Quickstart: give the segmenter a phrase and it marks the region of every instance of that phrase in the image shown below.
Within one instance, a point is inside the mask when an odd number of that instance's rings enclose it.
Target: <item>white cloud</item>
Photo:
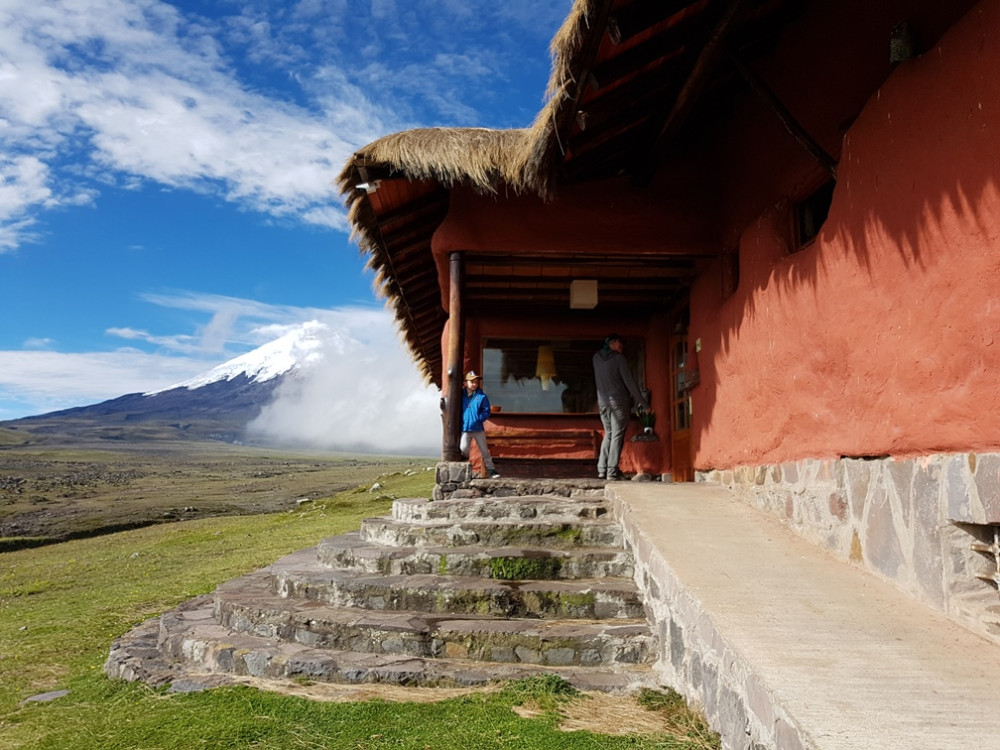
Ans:
[[[10,419],[99,402],[127,394],[164,387],[192,376],[210,366],[207,362],[192,359],[152,355],[134,349],[126,348],[111,352],[70,353],[50,351],[0,351],[0,419]]]
[[[130,341],[141,342],[153,345],[167,351],[191,354],[203,350],[198,337],[184,334],[163,336],[154,335],[147,331],[128,327],[111,327],[104,332],[108,335],[125,339]]]
[[[200,14],[196,3],[180,8],[160,0],[4,0],[0,10],[0,253],[33,239],[33,224],[45,210],[96,201],[96,186],[137,187],[149,182],[216,195],[253,211],[341,230],[347,227],[334,179],[351,152],[388,132],[417,125],[527,125],[535,113],[501,100],[506,83],[523,70],[525,50],[543,44],[569,8],[569,0],[519,0],[498,4],[484,1],[306,0],[292,4],[215,2]],[[538,104],[544,84],[538,81]]]
[[[29,229],[36,221],[27,214],[36,206],[44,206],[52,200],[52,191],[47,185],[47,166],[36,157],[28,156],[6,157],[0,153],[0,252],[16,248],[24,241],[30,239]]]
[[[213,193],[253,210],[285,217],[308,216],[308,221],[343,230],[346,226],[334,178],[353,149],[385,133],[384,118],[359,90],[341,77],[322,100],[298,103],[267,96],[241,82],[215,34],[221,33],[201,20],[185,18],[174,6],[154,0],[9,0],[0,9],[0,251],[10,249],[31,238],[30,229],[39,211],[93,200],[94,188],[80,183],[82,173],[103,183],[134,185],[148,179],[169,186]]]
[[[296,329],[318,320],[325,334],[317,351],[322,363],[306,368],[279,389],[275,398],[252,427],[256,434],[287,445],[436,455],[440,451],[441,428],[438,391],[424,384],[408,352],[400,341],[391,314],[383,308],[351,307],[323,309],[268,305],[251,300],[187,292],[149,294],[143,298],[160,306],[203,313],[210,321],[194,333],[155,334],[128,326],[108,329],[107,333],[136,344],[105,353],[64,353],[53,351],[0,351],[0,420],[95,403],[131,393],[156,391],[180,383]],[[207,336],[215,337],[228,354],[208,356],[200,341]],[[137,349],[141,343],[158,347],[154,354]]]
[[[331,449],[365,450],[377,453],[399,452],[433,455],[440,453],[441,429],[438,392],[422,382],[412,361],[399,342],[389,313],[381,310],[342,309],[325,316],[329,332],[318,351],[323,364],[304,370],[297,377],[287,379],[278,390],[275,399],[250,426],[252,433],[285,444]]]
[[[55,342],[50,338],[45,338],[33,337],[25,340],[23,346],[25,349],[46,349],[51,347]]]
[[[183,291],[142,293],[141,300],[161,307],[203,314],[208,317],[207,323],[198,327],[191,336],[149,337],[151,343],[185,352],[197,350],[208,352],[228,352],[232,356],[275,339],[303,321],[332,315],[329,310],[276,305],[231,296]],[[109,333],[119,335],[117,331],[130,329],[109,329]],[[170,347],[172,340],[177,346]]]

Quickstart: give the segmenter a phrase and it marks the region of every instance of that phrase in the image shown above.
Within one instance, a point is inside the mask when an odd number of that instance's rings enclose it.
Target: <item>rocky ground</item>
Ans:
[[[56,541],[156,523],[207,516],[276,512],[293,508],[305,498],[313,500],[373,481],[381,473],[433,465],[434,459],[291,453],[214,443],[167,443],[157,442],[111,445],[0,445],[0,550]]]

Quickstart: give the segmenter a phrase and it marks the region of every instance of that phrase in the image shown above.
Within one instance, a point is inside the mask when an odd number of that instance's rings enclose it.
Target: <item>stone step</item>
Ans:
[[[266,679],[305,679],[343,683],[388,682],[409,685],[470,686],[553,673],[584,690],[627,691],[656,684],[650,666],[660,651],[659,640],[645,619],[646,607],[633,579],[635,565],[604,497],[603,482],[584,487],[572,481],[537,487],[501,480],[486,480],[491,496],[475,484],[462,490],[466,498],[395,501],[392,518],[365,519],[359,532],[334,537],[278,560],[271,566],[220,586],[214,594],[198,597],[134,629],[116,642],[105,666],[109,675],[187,690],[232,683],[248,676]]]
[[[269,567],[275,593],[286,598],[300,597],[338,606],[391,611],[413,610],[428,613],[485,615],[499,617],[527,617],[583,619],[630,619],[645,617],[642,598],[632,580],[617,578],[562,580],[502,581],[470,577],[429,574],[417,575],[373,575],[351,570],[325,568],[318,563],[316,547],[286,556]]]
[[[479,546],[501,547],[506,546],[542,546],[558,549],[586,546],[606,546],[623,549],[623,537],[620,525],[606,519],[552,522],[488,521],[429,522],[419,523],[402,522],[387,518],[369,518],[362,521],[361,538],[369,543],[400,547]]]
[[[213,615],[216,622],[236,632],[297,643],[314,648],[406,655],[427,658],[465,658],[482,661],[592,667],[625,664],[650,663],[655,657],[656,641],[645,620],[601,622],[573,620],[499,619],[477,616],[439,616],[413,611],[385,612],[336,607],[315,601],[285,599],[272,594],[268,575],[258,572],[219,587],[213,596]]]
[[[473,479],[470,483],[471,492],[499,498],[519,498],[535,496],[578,498],[596,498],[600,499],[605,497],[606,481],[598,478],[534,478],[502,477],[498,479]],[[460,498],[466,491],[461,489],[456,491],[455,496]]]
[[[389,575],[442,574],[510,580],[536,579],[562,579],[616,577],[629,578],[633,577],[633,558],[625,549],[583,547],[565,550],[531,547],[387,547],[362,541],[359,531],[323,540],[316,548],[320,564],[333,568],[345,568]]]
[[[419,498],[398,499],[393,502],[392,519],[402,522],[436,522],[464,520],[512,520],[520,521],[556,519],[560,521],[585,518],[592,519],[608,517],[610,513],[610,505],[603,498],[603,488],[600,496],[571,499],[557,496],[492,497],[433,500]]]
[[[579,689],[612,692],[626,692],[656,684],[649,664],[615,664],[592,667],[526,663],[481,662],[455,657],[428,658],[398,653],[375,653],[316,648],[299,643],[275,640],[233,631],[215,622],[208,596],[193,602],[160,616],[158,632],[144,626],[116,641],[106,666],[109,675],[126,679],[143,679],[156,685],[183,679],[186,689],[218,685],[220,680],[205,677],[203,673],[245,675],[266,679],[304,679],[335,683],[390,683],[417,686],[479,686],[500,680],[519,679],[546,674],[557,674]],[[145,658],[138,656],[143,652],[154,652]]]

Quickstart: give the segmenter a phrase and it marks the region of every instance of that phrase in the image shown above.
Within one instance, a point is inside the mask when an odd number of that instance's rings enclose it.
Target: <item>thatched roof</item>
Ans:
[[[434,192],[434,184],[445,190],[461,184],[487,194],[502,190],[550,197],[555,183],[554,172],[560,150],[554,126],[562,103],[572,99],[574,60],[582,47],[594,13],[607,0],[577,0],[551,45],[553,67],[547,90],[547,103],[529,128],[502,130],[478,128],[419,128],[385,136],[357,151],[342,169],[338,182],[346,201],[353,239],[368,256],[368,266],[375,274],[374,289],[393,309],[407,343],[428,381],[438,381],[439,354],[433,350],[433,328],[442,324],[439,319],[423,324],[422,332],[417,310],[407,301],[393,267],[392,255],[379,224],[379,216],[364,190],[356,186],[375,179],[398,178],[430,185],[415,191],[421,197]]]
[[[433,198],[435,193],[460,184],[469,185],[482,192],[494,192],[502,185],[517,192],[530,190],[526,162],[532,132],[528,129],[494,130],[479,128],[427,128],[411,130],[385,136],[356,152],[339,177],[339,185],[348,206],[348,219],[353,229],[352,238],[368,257],[368,266],[375,274],[374,289],[393,308],[404,337],[427,381],[436,382],[440,375],[437,371],[439,356],[433,349],[434,331],[422,332],[417,309],[407,301],[394,267],[388,241],[380,226],[380,219],[366,191],[357,186],[376,180],[400,178],[410,182],[410,200]],[[439,328],[442,316],[436,315],[422,327]],[[442,219],[446,199],[438,199]],[[434,214],[436,208],[432,205],[423,211]],[[427,230],[425,239],[428,246],[431,232]]]
[[[551,44],[552,68],[544,106],[530,126],[522,129],[440,128],[419,129],[388,135],[358,150],[344,167],[338,182],[347,202],[354,237],[376,275],[375,290],[387,300],[419,365],[430,382],[441,379],[440,337],[445,321],[436,266],[430,252],[431,237],[448,211],[449,190],[460,185],[485,193],[531,194],[550,200],[561,185],[601,180],[627,173],[639,183],[649,180],[681,132],[697,138],[715,110],[706,106],[702,120],[691,120],[695,106],[708,91],[725,97],[734,74],[719,68],[728,49],[747,56],[764,54],[777,31],[802,5],[796,0],[576,0]]]
[[[350,206],[358,200],[358,166],[413,180],[435,180],[447,188],[463,183],[483,192],[495,192],[501,183],[513,192],[532,192],[544,197],[551,194],[553,183],[552,169],[554,164],[551,151],[559,149],[553,125],[576,85],[573,70],[598,6],[603,4],[595,0],[577,0],[550,46],[554,64],[547,89],[547,102],[530,128],[503,130],[476,128],[427,128],[410,130],[385,136],[357,151],[345,166],[339,178],[339,185]]]
[[[341,175],[341,188],[347,195],[354,189],[352,167],[358,165],[369,165],[412,180],[434,179],[447,188],[460,183],[468,183],[484,191],[494,191],[500,179],[519,188],[524,178],[524,155],[530,134],[527,129],[495,130],[480,128],[447,128],[442,127],[409,130],[386,136],[358,150]]]

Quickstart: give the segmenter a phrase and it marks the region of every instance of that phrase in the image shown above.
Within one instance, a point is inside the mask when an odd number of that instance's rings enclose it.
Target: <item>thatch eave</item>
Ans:
[[[339,178],[340,190],[350,198],[364,169],[412,180],[435,180],[447,189],[462,183],[484,193],[496,192],[500,184],[517,192],[532,190],[535,186],[526,164],[526,156],[530,151],[531,129],[441,128],[411,129],[385,136],[357,151],[346,165]]]
[[[558,134],[559,118],[566,116],[560,109],[575,99],[576,81],[573,72],[592,26],[592,20],[608,0],[577,0],[551,45],[553,65],[548,87],[547,102],[529,128],[504,130],[448,127],[414,129],[387,135],[358,150],[347,162],[338,178],[338,185],[345,198],[353,237],[374,275],[374,290],[394,312],[398,327],[425,379],[437,383],[441,375],[434,370],[435,354],[426,349],[433,344],[418,332],[414,310],[410,309],[395,271],[376,212],[363,185],[372,190],[374,180],[397,178],[417,182],[434,182],[446,190],[462,185],[486,194],[508,191],[515,193],[531,193],[546,199],[554,194],[555,175],[563,153]]]

